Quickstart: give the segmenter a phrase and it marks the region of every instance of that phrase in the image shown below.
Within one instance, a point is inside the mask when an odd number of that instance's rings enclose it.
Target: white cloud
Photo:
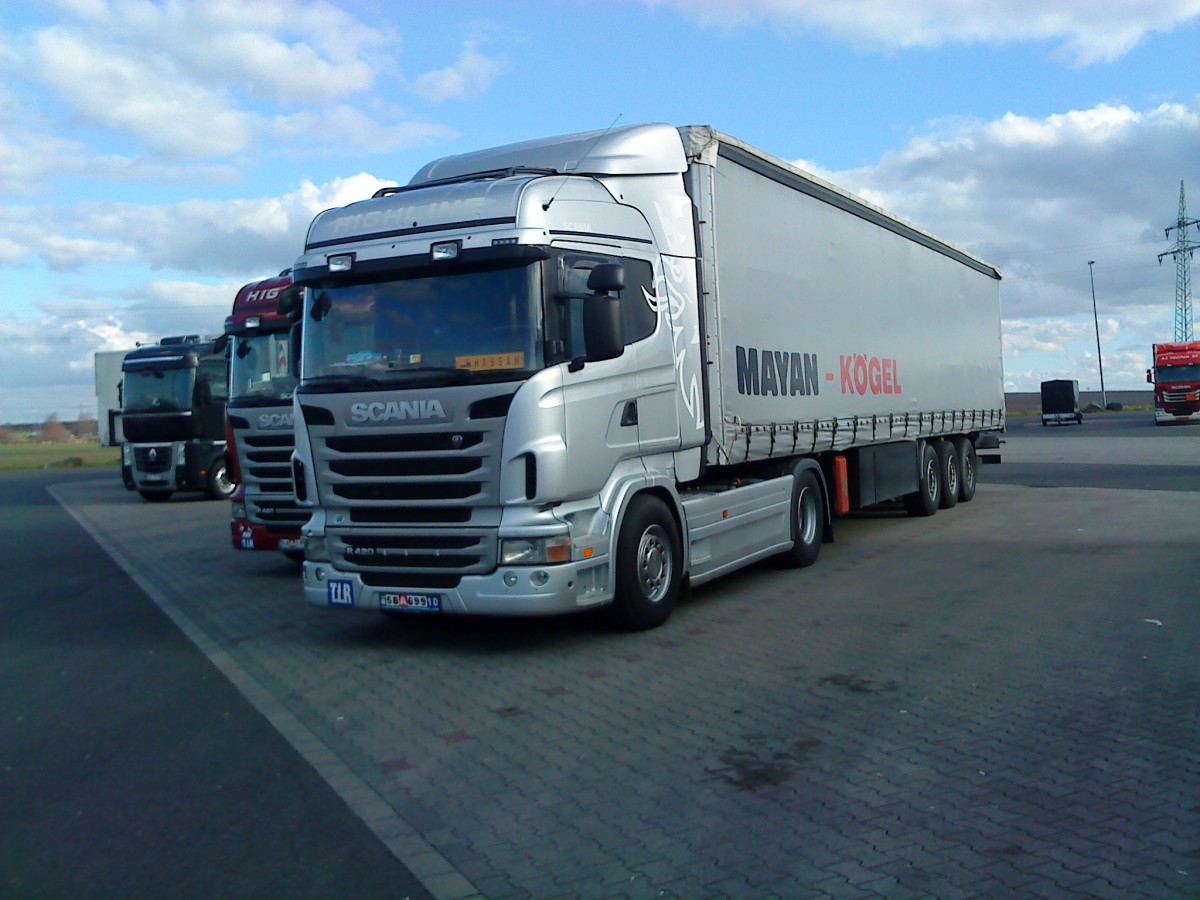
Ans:
[[[79,119],[136,137],[154,151],[170,158],[181,158],[222,156],[244,150],[252,137],[249,116],[234,107],[221,90],[215,90],[181,77],[171,60],[164,56],[94,45],[81,36],[55,26],[37,34],[33,44],[31,74],[56,94]]]
[[[1167,104],[1143,111],[1107,104],[1038,119],[1010,114],[993,121],[945,120],[872,166],[834,173],[802,160],[796,164],[893,212],[995,263],[1005,276],[1001,284],[1006,355],[1011,383],[1017,359],[1037,358],[1043,366],[1070,359],[1081,366],[1095,350],[1091,281],[1094,276],[1102,346],[1111,346],[1115,361],[1110,375],[1129,389],[1141,388],[1150,343],[1173,339],[1174,268],[1157,264],[1156,255],[1169,247],[1162,229],[1175,221],[1180,180],[1193,184],[1196,209],[1200,204],[1200,100],[1187,104]]]
[[[400,120],[400,114],[379,116],[349,105],[340,105],[320,110],[307,110],[296,114],[276,116],[262,128],[270,133],[283,154],[295,157],[329,154],[353,145],[359,152],[373,154],[399,151],[433,140],[457,136],[457,132],[444,125]]]
[[[59,271],[126,263],[209,276],[239,277],[248,272],[273,273],[291,264],[300,253],[306,229],[318,211],[370,197],[380,187],[397,183],[364,173],[318,185],[308,181],[281,197],[248,198],[229,201],[191,200],[174,204],[142,205],[127,203],[81,203],[74,207],[43,210],[9,206],[0,217],[0,263],[29,266],[38,263]]]
[[[281,0],[271,4],[220,0],[161,4],[147,0],[94,0],[90,2],[59,2],[56,22],[4,37],[0,65],[23,85],[20,93],[0,90],[0,189],[10,196],[30,196],[49,181],[81,173],[106,180],[227,181],[237,172],[228,162],[253,154],[307,157],[354,148],[361,153],[395,152],[427,139],[454,135],[448,127],[417,121],[410,112],[372,99],[380,78],[395,75],[396,37],[387,30],[371,27],[331,4]],[[462,72],[459,93],[484,89],[494,73],[491,62],[469,43],[456,65]],[[108,142],[107,153],[97,153],[98,128]]]
[[[1076,66],[1115,61],[1155,32],[1164,32],[1200,17],[1200,0],[1164,0],[1152,3],[1141,0],[1110,0],[1104,3],[1087,3],[1074,0],[926,0],[920,3],[900,3],[893,0],[859,0],[835,3],[824,0],[648,0],[648,6],[670,5],[710,26],[736,27],[764,21],[783,28],[826,35],[871,49],[933,48],[949,44],[999,44],[1023,41],[1058,42],[1057,53]]]
[[[477,40],[467,40],[457,60],[449,67],[424,73],[413,80],[413,92],[432,103],[440,103],[450,99],[471,99],[479,96],[485,91],[503,67],[497,59],[489,57],[480,52]]]

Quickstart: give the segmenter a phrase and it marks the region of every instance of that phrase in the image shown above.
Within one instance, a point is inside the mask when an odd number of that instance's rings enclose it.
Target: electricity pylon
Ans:
[[[1187,229],[1194,224],[1200,232],[1200,220],[1187,218],[1184,188],[1184,184],[1181,180],[1178,218],[1175,224],[1165,229],[1165,235],[1169,238],[1171,230],[1177,230],[1175,248],[1158,255],[1160,265],[1164,257],[1170,256],[1175,259],[1176,267],[1175,342],[1192,341],[1192,320],[1190,260],[1194,251],[1200,247],[1200,242],[1186,240]]]

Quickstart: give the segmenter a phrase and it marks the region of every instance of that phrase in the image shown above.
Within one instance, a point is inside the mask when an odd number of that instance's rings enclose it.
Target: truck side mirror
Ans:
[[[196,402],[198,407],[207,407],[212,405],[213,401],[213,392],[211,382],[207,377],[199,379],[196,385]]]
[[[302,343],[302,325],[298,319],[291,327],[288,332],[289,346],[289,374],[298,378],[300,374],[299,370],[300,354]]]
[[[620,293],[625,287],[625,272],[622,265],[614,263],[604,263],[595,266],[588,275],[587,290],[597,293]]]
[[[294,320],[298,317],[300,309],[300,297],[303,289],[300,285],[292,284],[282,290],[277,298],[277,313]]]
[[[585,352],[589,360],[605,360],[619,357],[624,351],[621,316],[620,299],[606,294],[593,294],[583,299],[583,324]]]
[[[214,354],[220,354],[224,352],[229,345],[230,337],[229,333],[225,333],[214,339],[213,350]]]
[[[1147,383],[1154,384],[1153,377],[1153,371],[1150,369],[1146,369],[1146,379]]]

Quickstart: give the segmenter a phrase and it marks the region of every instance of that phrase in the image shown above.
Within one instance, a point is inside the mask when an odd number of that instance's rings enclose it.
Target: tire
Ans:
[[[811,565],[817,561],[825,533],[825,516],[823,496],[818,478],[812,469],[804,469],[794,473],[791,500],[790,526],[793,547],[776,557],[786,566],[793,568],[803,568]]]
[[[938,456],[940,488],[940,494],[939,509],[950,509],[957,505],[960,498],[960,472],[959,457],[953,444],[947,439],[936,441],[935,450]]]
[[[904,497],[905,508],[911,516],[924,517],[935,515],[940,505],[941,483],[939,468],[938,454],[930,444],[922,443],[920,453],[920,462],[918,478],[918,489]]]
[[[174,492],[170,490],[139,490],[138,493],[144,500],[151,502],[163,502],[169,499]]]
[[[224,453],[213,460],[209,468],[206,483],[206,494],[210,499],[219,500],[228,500],[233,494],[237,486],[229,477],[227,462]]]
[[[977,483],[977,468],[978,464],[974,445],[968,437],[958,437],[953,440],[959,463],[959,502],[969,502],[975,495]]]
[[[616,590],[612,610],[617,621],[627,630],[640,631],[657,627],[668,619],[680,595],[683,559],[680,538],[675,521],[665,504],[656,497],[643,494],[634,497],[627,508],[617,541],[615,578]]]

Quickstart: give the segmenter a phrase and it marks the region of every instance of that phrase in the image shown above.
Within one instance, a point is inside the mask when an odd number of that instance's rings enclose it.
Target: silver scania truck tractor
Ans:
[[[797,567],[814,563],[839,514],[894,500],[916,515],[930,515],[975,494],[976,446],[1004,428],[998,271],[974,256],[789,164],[707,127],[650,124],[527,142],[433,161],[402,186],[315,217],[292,276],[303,289],[291,314],[304,316],[293,469],[298,500],[313,507],[305,534],[304,591],[311,604],[401,613],[560,614],[608,604],[628,628],[650,628],[665,622],[682,591],[770,556]]]

